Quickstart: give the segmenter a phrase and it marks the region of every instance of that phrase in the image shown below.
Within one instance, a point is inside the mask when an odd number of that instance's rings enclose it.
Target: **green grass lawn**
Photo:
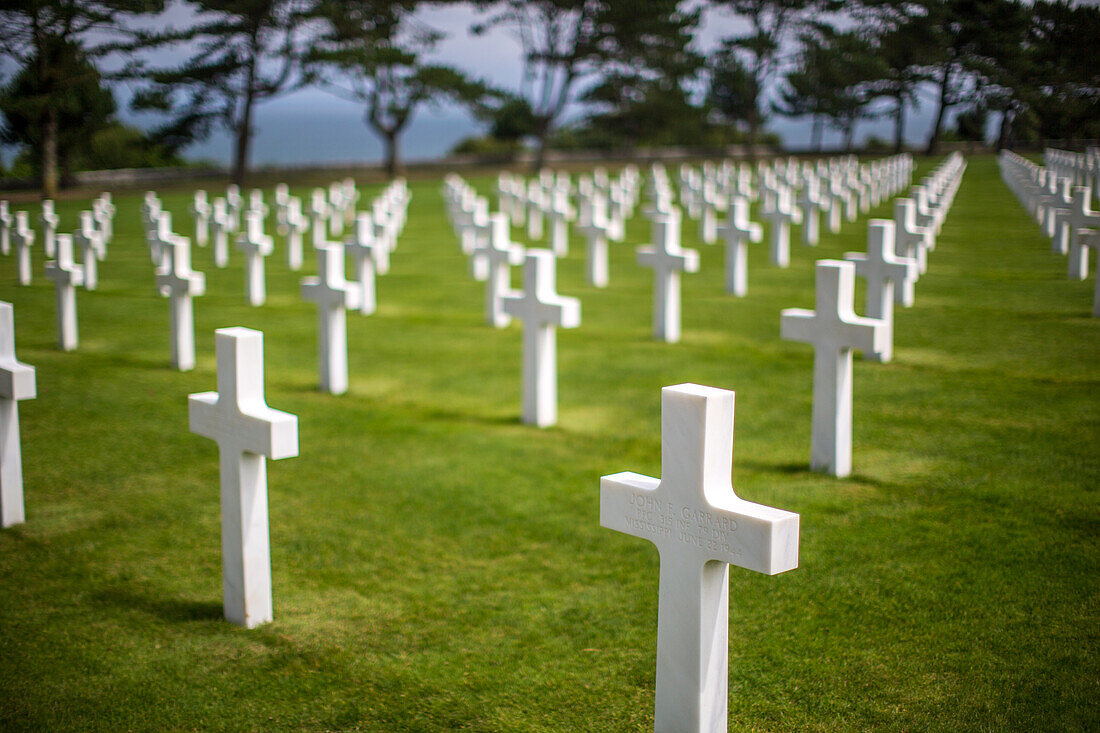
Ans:
[[[80,348],[72,354],[57,351],[53,286],[43,278],[40,238],[32,287],[16,286],[14,257],[0,258],[0,300],[14,302],[19,359],[37,368],[38,399],[21,404],[27,523],[0,533],[0,729],[93,730],[645,731],[652,728],[658,559],[652,544],[598,526],[599,476],[625,470],[660,476],[660,388],[689,380],[738,392],[734,485],[740,496],[801,514],[800,568],[772,578],[733,568],[730,597],[730,726],[736,730],[1096,730],[1100,725],[1098,565],[1100,561],[1100,321],[1090,318],[1093,282],[1067,282],[1064,265],[998,177],[994,158],[972,159],[911,308],[896,311],[894,363],[855,362],[854,476],[840,481],[809,472],[812,349],[778,339],[782,307],[813,307],[813,260],[865,249],[865,218],[811,250],[795,242],[787,271],[768,266],[766,244],[751,250],[748,297],[723,294],[722,248],[701,246],[701,272],[684,278],[682,344],[651,341],[651,271],[634,266],[634,247],[648,239],[648,223],[637,217],[612,252],[608,289],[585,286],[580,238],[558,268],[558,291],[582,300],[582,328],[559,332],[559,427],[542,431],[519,424],[521,325],[495,331],[482,323],[483,285],[473,281],[443,214],[438,180],[413,181],[409,220],[372,317],[348,314],[351,392],[338,398],[316,391],[316,307],[302,300],[280,240],[267,263],[268,305],[248,307],[239,253],[226,270],[214,269],[209,248],[193,252],[209,293],[195,302],[199,368],[185,375],[169,369],[169,302],[158,297],[138,218],[139,195],[117,195],[116,232],[95,293],[78,293]],[[215,389],[214,329],[243,325],[264,331],[268,404],[299,416],[301,456],[268,464],[275,621],[250,632],[222,621],[217,445],[188,431],[187,394]],[[190,234],[189,189],[161,192],[180,233]],[[71,231],[86,200],[59,203],[63,230]],[[695,223],[685,223],[684,246],[698,246]],[[479,176],[470,182],[488,194],[493,179]]]

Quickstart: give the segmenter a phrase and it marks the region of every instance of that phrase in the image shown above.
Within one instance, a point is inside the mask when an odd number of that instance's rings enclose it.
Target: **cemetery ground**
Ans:
[[[207,274],[207,294],[194,302],[199,366],[187,374],[170,369],[169,303],[158,296],[138,217],[140,194],[116,194],[115,232],[96,292],[78,292],[80,349],[57,350],[53,285],[42,276],[41,240],[35,241],[33,286],[17,287],[13,257],[0,259],[0,299],[14,303],[19,360],[37,367],[38,397],[21,405],[27,522],[0,533],[0,726],[6,730],[95,730],[646,731],[653,723],[658,556],[650,543],[599,527],[599,476],[629,470],[660,477],[660,389],[690,381],[737,391],[733,487],[744,498],[801,514],[800,567],[775,577],[731,569],[729,703],[733,730],[1096,730],[1100,723],[1098,564],[1100,560],[1100,323],[1091,317],[1093,282],[1068,282],[1064,263],[1000,180],[993,157],[972,159],[910,308],[895,310],[895,361],[881,365],[855,358],[853,476],[842,481],[809,471],[812,349],[778,338],[782,307],[813,307],[813,261],[866,249],[866,217],[808,249],[793,234],[790,269],[770,267],[766,243],[750,246],[748,296],[723,294],[723,247],[699,245],[694,222],[685,220],[684,245],[701,251],[701,272],[683,277],[683,342],[672,345],[651,340],[651,272],[634,264],[634,248],[649,240],[649,224],[640,215],[627,224],[627,243],[611,245],[610,286],[600,291],[583,282],[583,241],[575,233],[558,270],[558,292],[582,299],[582,327],[558,333],[559,425],[546,431],[520,424],[521,323],[496,331],[483,323],[483,284],[473,280],[443,213],[439,179],[413,180],[408,223],[379,289],[376,315],[347,314],[351,390],[339,397],[317,391],[316,308],[299,295],[302,274],[288,271],[281,237],[267,263],[267,305],[247,306],[240,252],[220,271],[209,249],[193,248],[195,268]],[[214,329],[241,325],[264,331],[267,404],[299,416],[301,456],[268,464],[275,621],[250,632],[222,620],[217,447],[188,429],[187,394],[215,389]],[[190,236],[190,188],[159,191],[178,233]],[[63,231],[73,230],[82,200],[58,202]],[[482,194],[491,193],[493,178],[469,177]],[[892,201],[870,215],[892,218]],[[924,159],[915,180],[939,162]]]

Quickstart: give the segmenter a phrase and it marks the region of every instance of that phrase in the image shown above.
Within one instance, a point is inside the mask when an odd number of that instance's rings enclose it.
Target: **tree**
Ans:
[[[57,194],[59,140],[64,130],[58,106],[69,98],[69,85],[84,83],[52,65],[56,59],[70,58],[72,48],[81,49],[82,57],[89,63],[118,48],[121,41],[126,41],[135,49],[145,38],[132,21],[136,16],[161,11],[164,0],[6,0],[0,7],[0,54],[16,62],[23,71],[34,78],[31,85],[38,97],[42,191],[44,197],[51,198]]]
[[[840,32],[825,24],[813,24],[801,36],[801,49],[797,67],[785,76],[785,84],[774,107],[780,113],[792,116],[810,114],[814,117],[814,142],[820,144],[821,123],[826,119],[843,134],[845,151],[852,152],[856,123],[867,115],[867,107],[876,95],[876,88],[885,72],[885,63],[874,51],[872,44],[859,30]]]
[[[948,110],[960,104],[973,101],[980,76],[977,72],[987,63],[990,53],[998,42],[997,33],[1012,21],[1012,17],[1018,12],[1018,6],[1010,0],[925,0],[924,7],[927,13],[927,26],[931,31],[933,57],[927,68],[937,88],[937,109],[926,152],[933,155],[937,150]]]
[[[594,39],[597,26],[597,16],[603,9],[605,0],[504,0],[500,4],[482,0],[480,6],[500,6],[499,10],[483,23],[476,24],[471,30],[478,35],[493,27],[503,26],[513,31],[521,43],[523,58],[521,86],[516,95],[527,103],[533,120],[532,136],[536,140],[535,169],[542,167],[549,133],[564,110],[577,81],[595,70],[592,63],[595,53]]]
[[[903,149],[906,110],[919,104],[918,92],[922,84],[932,79],[926,68],[934,59],[931,50],[935,42],[929,16],[920,5],[907,0],[870,0],[857,15],[862,25],[868,29],[870,41],[882,64],[881,77],[875,84],[875,94],[893,101],[894,141],[894,153],[900,153]]]
[[[592,62],[600,73],[600,81],[586,90],[580,100],[595,108],[588,125],[600,135],[618,144],[625,142],[637,145],[700,144],[707,125],[705,109],[692,103],[686,86],[703,68],[703,58],[689,47],[701,16],[698,9],[684,10],[680,0],[614,0],[603,5],[595,15]]]
[[[833,3],[814,0],[720,0],[717,5],[726,7],[749,22],[750,28],[747,33],[725,39],[719,57],[732,60],[735,56],[742,72],[734,72],[741,76],[736,79],[741,100],[739,105],[743,110],[748,133],[749,150],[752,155],[769,108],[765,103],[764,92],[770,80],[778,71],[780,64],[780,51],[789,34],[798,30],[807,11],[832,9]]]
[[[44,62],[36,57],[29,58],[26,64],[0,92],[0,108],[5,120],[0,136],[4,144],[26,146],[39,164],[33,168],[45,180],[46,146],[52,147],[51,157],[55,162],[63,185],[71,185],[75,154],[90,147],[95,134],[108,126],[110,119],[116,108],[115,101],[110,91],[102,87],[99,73],[84,55],[80,47],[71,42],[55,41],[44,46],[43,52],[49,56]],[[44,75],[40,72],[44,68],[49,72]]]
[[[195,24],[181,33],[163,33],[158,40],[163,43],[187,41],[198,47],[193,55],[177,67],[142,72],[149,85],[135,96],[134,105],[137,109],[161,110],[172,117],[157,133],[171,151],[209,134],[215,124],[222,124],[236,137],[232,178],[239,185],[243,184],[248,168],[255,106],[289,90],[301,51],[301,35],[312,10],[310,0],[192,0],[200,14]]]
[[[391,178],[400,172],[399,138],[418,107],[452,101],[475,103],[488,92],[486,86],[471,81],[453,67],[424,63],[423,54],[431,50],[443,36],[433,30],[416,25],[411,15],[419,3],[415,0],[381,3],[370,0],[323,0],[316,12],[325,22],[325,30],[313,42],[305,57],[304,83],[316,83],[338,95],[366,106],[365,122],[383,139],[385,150],[385,167]]]

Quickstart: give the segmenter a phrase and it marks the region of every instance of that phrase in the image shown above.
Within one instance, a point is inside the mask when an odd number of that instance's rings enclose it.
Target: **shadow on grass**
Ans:
[[[126,610],[134,610],[155,616],[168,623],[181,623],[197,621],[215,621],[223,619],[223,607],[220,602],[187,600],[163,596],[153,597],[138,594],[128,589],[113,588],[98,592],[94,596],[97,602],[108,604]]]
[[[739,467],[758,472],[817,479],[849,482],[879,488],[888,488],[894,485],[866,475],[855,473],[841,479],[833,477],[825,473],[811,470],[808,464],[803,462],[771,463],[750,459],[736,460],[735,469]]]

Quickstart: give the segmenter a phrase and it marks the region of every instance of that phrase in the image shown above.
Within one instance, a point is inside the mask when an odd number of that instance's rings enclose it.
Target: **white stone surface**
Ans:
[[[815,311],[800,309],[784,309],[781,316],[781,335],[782,339],[810,343],[814,348],[813,406],[812,413],[811,468],[842,478],[851,472],[852,404],[852,349],[880,352],[885,348],[886,330],[881,321],[855,315],[853,305],[855,282],[855,268],[853,263],[833,260],[818,260],[815,270]]]
[[[668,212],[662,213],[655,211],[652,215],[653,245],[637,248],[636,256],[639,265],[652,268],[654,273],[653,333],[656,340],[672,343],[679,342],[681,334],[681,301],[680,272],[698,272],[699,256],[697,251],[681,248],[681,214],[679,208],[672,206]]]
[[[762,226],[749,220],[749,201],[741,196],[733,196],[731,200],[726,222],[720,226],[718,232],[725,242],[725,284],[726,292],[739,297],[745,296],[747,292],[747,246],[749,242],[756,243],[762,241]]]
[[[917,276],[927,271],[927,253],[930,248],[933,234],[930,228],[917,226],[916,219],[915,203],[912,199],[900,198],[895,201],[895,248],[898,255],[915,260],[917,264]],[[913,296],[912,287],[916,280],[914,277],[901,292],[901,299],[897,302],[902,302],[906,305],[911,305]]]
[[[732,489],[732,470],[735,393],[689,383],[662,389],[662,477],[658,479],[630,472],[601,477],[600,526],[645,539],[657,546],[660,559],[655,716],[655,732],[723,733],[727,730],[729,565],[773,575],[798,567],[800,515],[741,499]]]
[[[865,352],[865,359],[886,363],[892,360],[893,334],[893,311],[895,289],[902,288],[904,284],[916,278],[917,266],[915,260],[898,257],[895,253],[895,227],[892,221],[872,218],[868,223],[868,236],[867,253],[845,253],[845,259],[855,264],[856,274],[866,279],[866,304],[865,315],[869,318],[882,320],[886,334],[883,338],[884,345],[882,349]]]
[[[355,278],[355,285],[358,289],[358,310],[365,315],[373,314],[376,309],[376,269],[375,252],[384,248],[377,245],[374,236],[374,227],[372,215],[368,213],[359,213],[356,218],[353,236],[345,242],[346,251],[353,257]]]
[[[1088,259],[1089,249],[1085,243],[1086,239],[1100,228],[1100,212],[1091,211],[1091,190],[1088,186],[1074,187],[1072,202],[1067,216],[1068,238],[1068,277],[1072,280],[1084,280],[1088,274]]]
[[[246,295],[251,306],[262,306],[266,300],[265,257],[271,254],[273,250],[272,238],[264,234],[262,220],[258,212],[245,212],[245,232],[238,238],[237,247],[243,254],[245,261]]]
[[[78,330],[75,289],[83,283],[83,272],[73,262],[71,235],[66,234],[55,235],[56,260],[47,262],[45,266],[45,277],[55,283],[59,348],[66,352],[76,349],[78,345]]]
[[[13,307],[10,303],[0,302],[0,526],[8,527],[25,521],[23,483],[18,408],[18,401],[36,398],[36,376],[34,368],[18,361],[16,357]]]
[[[8,201],[4,200],[0,202],[0,253],[7,256],[11,250],[11,230],[14,223],[13,217],[11,213]]]
[[[31,284],[32,278],[31,248],[35,238],[35,232],[29,228],[27,211],[20,211],[15,213],[15,226],[12,236],[14,242],[17,267],[17,278],[20,285],[26,286]]]
[[[790,225],[801,221],[800,212],[792,205],[789,188],[783,187],[776,191],[774,203],[771,207],[765,208],[762,216],[770,222],[769,232],[770,250],[771,263],[782,268],[789,267],[790,239]]]
[[[98,287],[97,261],[99,257],[100,247],[99,240],[101,235],[95,226],[92,211],[81,211],[80,216],[80,225],[78,229],[72,236],[74,246],[80,248],[83,268],[83,286],[86,290],[93,291]]]
[[[557,421],[557,383],[556,328],[577,328],[580,324],[580,301],[576,298],[560,296],[556,291],[556,260],[554,252],[547,250],[527,249],[524,267],[524,290],[503,296],[503,309],[508,315],[520,319],[524,325],[523,364],[523,422],[541,427],[553,426]]]
[[[608,242],[612,227],[608,219],[606,198],[600,192],[595,192],[582,204],[583,210],[578,230],[586,240],[586,280],[595,287],[606,287],[609,279]]]
[[[303,236],[310,226],[309,220],[302,212],[300,199],[296,197],[290,197],[287,201],[283,211],[285,229],[284,233],[287,252],[287,264],[289,269],[296,272],[301,269],[303,262]]]
[[[192,298],[205,293],[205,275],[192,270],[190,241],[183,237],[179,237],[167,245],[167,267],[157,274],[156,281],[159,292],[169,298],[171,316],[172,366],[179,371],[191,371],[195,365],[195,342]]]
[[[485,314],[488,323],[497,328],[502,328],[508,325],[511,319],[503,308],[503,298],[511,292],[511,266],[521,264],[524,260],[524,248],[510,241],[509,220],[505,214],[495,213],[489,216],[490,231],[483,252],[487,262]]]
[[[819,241],[819,212],[826,207],[826,198],[821,194],[819,180],[815,177],[808,177],[800,191],[797,202],[800,209],[802,221],[802,242],[809,246],[817,245]]]
[[[55,240],[59,223],[59,216],[55,213],[54,202],[48,199],[41,202],[42,209],[39,218],[39,222],[42,227],[42,240],[45,257],[52,257],[56,256]]]
[[[194,192],[192,204],[190,208],[190,212],[194,221],[195,229],[194,241],[197,246],[206,247],[209,237],[209,227],[212,210],[207,198],[207,194],[205,190],[198,190]]]
[[[251,629],[273,619],[266,468],[266,458],[280,459],[298,456],[298,426],[296,416],[268,407],[264,395],[263,336],[261,332],[239,327],[216,330],[217,380],[218,391],[189,395],[190,431],[217,441],[220,457],[224,615],[231,622]]]
[[[214,262],[216,267],[224,268],[228,265],[229,253],[229,234],[232,230],[232,220],[229,215],[226,201],[221,198],[216,198],[212,205],[211,225],[214,243]]]
[[[359,290],[356,284],[348,282],[344,275],[344,248],[338,245],[316,247],[318,263],[318,276],[303,278],[301,285],[302,298],[318,304],[318,347],[319,387],[321,391],[337,395],[346,393],[348,386],[348,374],[346,309],[358,307]]]

